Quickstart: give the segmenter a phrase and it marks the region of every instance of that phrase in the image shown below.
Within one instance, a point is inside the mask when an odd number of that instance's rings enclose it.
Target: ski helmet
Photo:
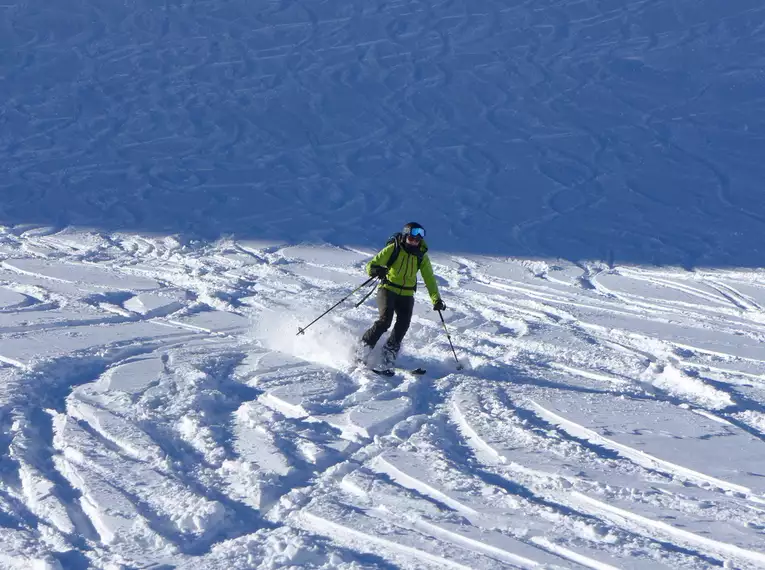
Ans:
[[[405,237],[411,235],[420,239],[425,238],[425,230],[419,223],[415,222],[408,222],[404,227],[402,233]]]

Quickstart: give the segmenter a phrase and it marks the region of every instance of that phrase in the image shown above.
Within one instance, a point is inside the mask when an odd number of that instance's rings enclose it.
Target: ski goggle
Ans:
[[[411,228],[408,235],[409,235],[418,239],[423,239],[425,236],[425,230],[422,228],[416,227],[418,228]]]

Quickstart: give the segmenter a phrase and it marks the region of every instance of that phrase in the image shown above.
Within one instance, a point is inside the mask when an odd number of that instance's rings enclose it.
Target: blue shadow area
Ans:
[[[759,1],[680,0],[670,3],[629,0],[589,3],[544,0],[532,3],[483,0],[375,4],[361,1],[315,3],[138,1],[125,4],[84,0],[34,1],[4,7],[0,25],[0,225],[82,226],[109,233],[119,231],[296,242],[325,242],[374,248],[408,220],[423,223],[435,250],[467,253],[659,265],[763,267],[762,235],[765,230],[765,85],[765,9]]]

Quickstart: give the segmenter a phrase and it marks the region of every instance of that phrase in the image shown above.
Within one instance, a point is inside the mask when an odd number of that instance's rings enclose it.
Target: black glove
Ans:
[[[434,303],[433,308],[433,310],[438,311],[442,311],[446,310],[446,306],[444,302],[440,299],[439,299]]]
[[[387,275],[388,269],[383,266],[372,266],[370,273],[372,277],[376,277],[381,279],[385,279]]]

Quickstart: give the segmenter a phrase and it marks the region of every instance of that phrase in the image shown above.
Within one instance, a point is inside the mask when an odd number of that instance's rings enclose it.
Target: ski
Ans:
[[[370,368],[371,371],[379,375],[390,377],[396,374],[396,372],[403,372],[412,374],[417,375],[423,375],[427,373],[427,370],[423,368],[408,369],[398,368],[389,368],[385,369],[377,368]]]

